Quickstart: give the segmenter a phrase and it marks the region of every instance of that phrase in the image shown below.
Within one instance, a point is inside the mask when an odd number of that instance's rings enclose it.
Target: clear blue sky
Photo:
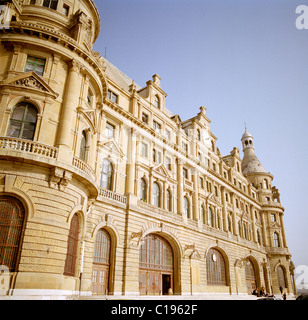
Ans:
[[[266,170],[274,174],[274,185],[280,189],[282,203],[285,208],[284,218],[288,244],[296,266],[303,264],[308,266],[308,251],[307,247],[308,219],[307,199],[308,183],[308,128],[306,124],[308,117],[308,30],[299,30],[294,26],[297,16],[295,12],[297,5],[308,5],[308,0],[135,0],[95,0],[101,15],[102,27],[100,36],[94,48],[103,55],[107,46],[107,59],[141,86],[145,86],[146,82],[156,73],[160,75],[162,88],[168,95],[166,102],[167,108],[181,116],[182,120],[195,116],[202,105],[206,107],[208,116],[212,121],[211,130],[218,138],[218,146],[223,155],[227,155],[235,146],[241,148],[241,138],[246,120],[248,131],[253,133],[256,153]]]

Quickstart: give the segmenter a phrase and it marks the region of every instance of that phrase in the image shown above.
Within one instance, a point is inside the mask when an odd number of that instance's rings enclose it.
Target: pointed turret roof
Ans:
[[[242,160],[242,172],[245,176],[245,174],[256,173],[267,173],[267,172],[264,168],[259,160],[255,154],[255,150],[253,144],[253,137],[246,129],[241,139],[243,147],[244,156]]]

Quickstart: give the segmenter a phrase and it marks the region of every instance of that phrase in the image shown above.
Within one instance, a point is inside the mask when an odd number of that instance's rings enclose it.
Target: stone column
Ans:
[[[223,230],[226,232],[228,232],[228,218],[227,214],[228,210],[227,209],[227,205],[225,195],[225,187],[221,187],[221,200],[223,205],[222,209],[223,225]]]
[[[71,60],[69,67],[68,75],[64,92],[65,93],[63,100],[59,128],[58,136],[59,158],[60,161],[65,162],[71,164],[72,160],[73,152],[71,148],[71,134],[72,122],[74,114],[74,110],[78,107],[80,94],[81,84],[81,78],[80,74],[81,68],[80,64],[75,60]]]
[[[199,194],[198,177],[198,171],[195,169],[193,169],[192,173],[192,177],[194,189],[193,198],[193,219],[197,221],[198,221],[200,217],[199,212]]]
[[[183,216],[184,212],[184,198],[183,200],[184,194],[184,187],[183,182],[184,184],[183,177],[183,160],[182,160],[178,158],[177,161],[177,178],[178,182],[177,187],[177,194],[178,198],[177,205],[177,210],[179,215]]]
[[[127,153],[128,157],[127,162],[126,185],[126,194],[134,194],[135,188],[134,186],[135,182],[135,172],[136,152],[136,133],[134,128],[129,128],[128,131],[128,148]]]

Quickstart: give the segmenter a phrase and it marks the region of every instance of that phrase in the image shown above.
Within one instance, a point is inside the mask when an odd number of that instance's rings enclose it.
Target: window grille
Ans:
[[[110,264],[110,245],[111,243],[109,234],[103,229],[100,229],[97,233],[95,240],[94,251],[94,263],[105,264]]]
[[[23,226],[25,213],[22,205],[19,200],[12,197],[4,196],[0,196],[0,265],[4,265],[8,267],[11,272],[16,271],[17,267],[17,261]]]
[[[222,286],[226,286],[227,285],[226,276],[226,270],[225,263],[224,259],[222,255],[218,250],[214,249],[210,249],[207,254],[206,260],[207,272],[207,281],[208,285]]]
[[[72,219],[68,237],[67,253],[66,258],[64,271],[64,275],[73,276],[75,275],[75,269],[76,265],[77,253],[79,234],[79,219],[77,214],[75,214]]]

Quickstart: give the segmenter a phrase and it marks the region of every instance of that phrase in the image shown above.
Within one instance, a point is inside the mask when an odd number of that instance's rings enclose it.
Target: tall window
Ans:
[[[106,137],[109,139],[111,139],[115,137],[115,126],[107,122],[106,127]]]
[[[8,267],[11,272],[16,271],[17,267],[17,259],[20,245],[25,214],[24,209],[20,201],[14,198],[6,196],[0,196],[0,265],[4,265]]]
[[[188,199],[185,195],[184,200],[184,214],[186,217],[190,217],[189,199],[188,201]]]
[[[44,71],[45,67],[46,61],[45,59],[35,58],[37,57],[28,56],[27,59],[25,68],[25,72],[29,72],[32,71],[41,76],[43,76]]]
[[[44,0],[43,5],[45,7],[51,8],[52,9],[57,10],[58,0]]]
[[[100,229],[97,233],[95,240],[94,249],[94,258],[93,262],[95,263],[104,264],[109,264],[110,262],[110,243],[111,243],[109,234],[103,229]]]
[[[28,103],[20,103],[14,107],[13,113],[11,117],[9,126],[7,136],[12,137],[24,139],[33,140],[36,126],[37,118],[37,109],[32,105]]]
[[[278,284],[279,287],[286,288],[285,274],[283,267],[280,264],[277,268]]]
[[[222,255],[218,250],[214,249],[210,249],[207,254],[206,258],[207,276],[207,284],[210,285],[225,286],[227,285],[226,276],[226,270],[225,263],[224,259]]]
[[[80,159],[84,161],[86,160],[86,146],[87,142],[86,133],[83,131],[82,133],[80,147]]]
[[[147,185],[145,179],[142,178],[141,180],[140,187],[140,200],[141,200],[146,202],[147,200]]]
[[[158,207],[162,206],[161,205],[160,189],[159,185],[155,182],[153,185],[153,204]]]
[[[206,213],[204,205],[202,205],[201,208],[202,223],[205,224],[206,224]]]
[[[280,247],[279,235],[276,231],[275,233],[274,231],[273,236],[274,247]]]
[[[168,211],[172,211],[172,198],[171,191],[168,189],[166,193],[166,208]]]
[[[101,180],[100,184],[101,188],[109,190],[112,190],[112,183],[113,171],[113,167],[111,163],[108,159],[104,159],[102,164],[101,175]]]
[[[213,212],[211,208],[212,207],[209,207],[208,212],[208,225],[212,227],[214,227],[214,221]]]
[[[154,104],[156,108],[160,109],[160,100],[158,96],[155,96]]]
[[[71,223],[68,237],[67,250],[64,272],[65,275],[73,276],[75,275],[75,271],[77,255],[78,242],[79,234],[79,219],[77,214],[75,214],[72,219]]]

